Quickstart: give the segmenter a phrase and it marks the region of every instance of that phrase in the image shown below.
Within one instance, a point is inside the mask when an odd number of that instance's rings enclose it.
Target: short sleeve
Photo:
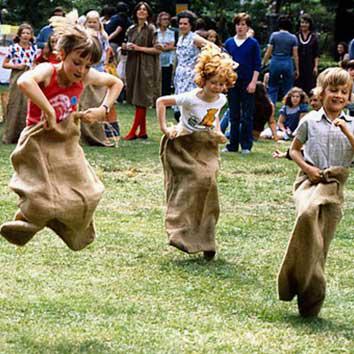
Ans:
[[[286,107],[284,104],[280,109],[279,111],[279,115],[287,116],[286,115]]]
[[[308,120],[306,119],[302,120],[301,120],[299,125],[294,134],[295,134],[295,136],[303,145],[308,139]]]
[[[269,39],[269,43],[267,43],[274,46],[274,35],[275,37],[274,33],[275,32],[273,32],[270,37]]]
[[[304,103],[300,104],[300,113],[306,113],[310,110],[308,110],[308,105]]]
[[[9,59],[9,60],[13,58],[14,48],[13,44],[12,46],[11,44],[8,48],[8,49],[7,53],[6,58]]]
[[[179,106],[187,106],[189,105],[191,101],[191,97],[189,92],[185,93],[183,93],[181,94],[175,95],[176,105]]]

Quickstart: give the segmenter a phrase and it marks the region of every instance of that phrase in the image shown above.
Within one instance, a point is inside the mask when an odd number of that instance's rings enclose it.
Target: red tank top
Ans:
[[[67,118],[70,114],[72,112],[76,111],[79,99],[80,96],[83,90],[83,84],[81,81],[74,83],[70,86],[66,87],[62,87],[58,86],[57,79],[57,72],[55,67],[53,64],[53,73],[49,85],[46,87],[42,84],[39,85],[42,91],[52,106],[55,110],[56,114],[57,123],[59,123]],[[41,120],[42,110],[30,100],[28,102],[28,111],[26,121],[26,125],[28,126],[36,124]]]

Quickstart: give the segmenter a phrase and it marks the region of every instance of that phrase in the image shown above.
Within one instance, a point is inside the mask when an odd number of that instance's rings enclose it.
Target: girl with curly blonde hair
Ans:
[[[226,142],[226,138],[220,131],[219,116],[220,111],[226,102],[225,91],[235,83],[237,77],[234,69],[238,66],[227,53],[222,53],[216,46],[208,46],[203,48],[195,68],[195,82],[198,88],[183,94],[159,97],[156,106],[160,128],[164,135],[161,142],[161,158],[164,170],[167,206],[165,223],[169,240],[169,244],[187,253],[203,252],[206,260],[214,258],[216,252],[215,229],[219,214],[219,205],[216,180],[219,164],[219,153],[218,144]],[[167,127],[166,120],[166,106],[178,105],[181,112],[180,122],[174,127]]]

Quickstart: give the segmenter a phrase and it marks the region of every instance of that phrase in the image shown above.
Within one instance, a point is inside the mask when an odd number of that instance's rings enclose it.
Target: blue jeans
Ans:
[[[222,118],[220,122],[220,129],[224,135],[229,125],[230,117],[230,109],[228,108],[224,113]]]
[[[268,93],[271,100],[275,105],[278,98],[278,94],[280,90],[285,94],[293,87],[294,81],[294,67],[293,62],[291,57],[282,58],[272,57],[269,68],[269,76]]]
[[[252,150],[253,138],[252,132],[253,128],[253,117],[255,106],[255,100],[254,95],[247,92],[247,87],[249,83],[238,79],[234,87],[229,90],[228,94],[228,98],[230,113],[230,142],[227,146],[228,151],[238,151],[240,144],[242,150]]]

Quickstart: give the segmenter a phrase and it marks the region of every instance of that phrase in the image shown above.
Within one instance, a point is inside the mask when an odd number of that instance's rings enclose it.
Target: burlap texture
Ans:
[[[322,181],[317,184],[312,184],[304,173],[300,172],[294,184],[294,196],[297,215],[295,223],[278,276],[278,291],[280,300],[290,301],[297,295],[299,312],[303,317],[319,315],[325,297],[326,285],[324,269],[329,246],[334,236],[336,227],[342,216],[341,210],[343,202],[343,188],[349,173],[347,169],[340,167],[333,167],[322,172]]]
[[[88,145],[95,146],[111,146],[110,142],[107,142],[103,124],[99,122],[89,124],[81,122],[81,138],[82,142]],[[84,90],[80,98],[80,104],[79,102],[80,112],[91,108],[99,107],[103,101],[107,91],[106,87],[87,85]]]
[[[215,229],[219,214],[219,203],[217,185],[217,174],[219,167],[218,137],[212,132],[195,132],[195,133],[179,137],[173,140],[168,139],[165,135],[162,139],[160,149],[160,155],[164,171],[164,184],[166,195],[167,208],[166,212],[165,223],[170,245],[188,253],[211,251],[216,252]]]
[[[17,214],[23,217],[15,217],[31,224],[32,228],[39,230],[46,226],[55,231],[71,249],[78,250],[83,248],[94,240],[95,234],[93,219],[94,212],[105,188],[85,158],[84,153],[79,144],[80,134],[79,123],[74,119],[75,113],[59,124],[51,131],[45,130],[42,122],[36,125],[25,128],[21,135],[17,146],[11,155],[11,159],[15,172],[10,182],[9,187],[20,196],[19,205],[20,210]],[[5,223],[2,227],[2,234],[11,242],[22,245],[30,240],[16,242],[16,235],[11,239],[13,232],[7,238],[3,231]]]
[[[17,86],[17,81],[19,78],[26,70],[19,70],[13,69],[11,72],[9,90],[9,98],[6,110],[4,131],[2,141],[5,144],[16,144],[22,131],[26,127],[27,104],[27,98]]]

